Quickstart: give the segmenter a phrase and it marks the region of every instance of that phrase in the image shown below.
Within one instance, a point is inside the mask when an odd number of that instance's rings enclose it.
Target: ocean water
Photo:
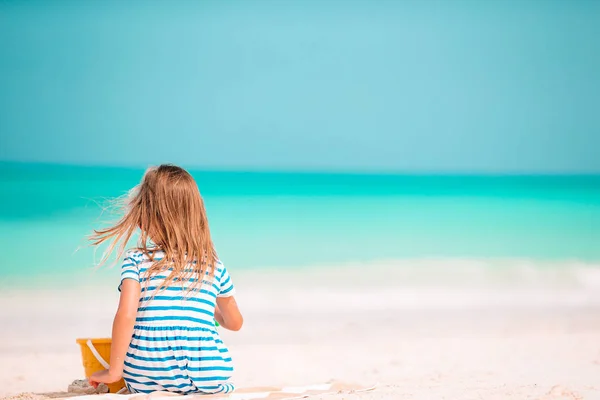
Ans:
[[[222,260],[232,269],[271,268],[299,268],[308,266],[382,263],[406,265],[407,260],[449,260],[437,263],[454,269],[463,260],[489,260],[502,267],[498,260],[527,260],[530,264],[567,266],[582,262],[591,265],[600,261],[600,176],[503,176],[362,174],[196,171],[192,169],[206,203],[215,244]],[[117,278],[118,268],[95,271],[94,266],[99,258],[85,240],[92,228],[103,226],[114,217],[102,211],[106,200],[124,194],[141,179],[143,168],[92,167],[13,163],[0,163],[0,239],[5,250],[0,262],[0,283],[4,286],[38,283],[105,280]]]

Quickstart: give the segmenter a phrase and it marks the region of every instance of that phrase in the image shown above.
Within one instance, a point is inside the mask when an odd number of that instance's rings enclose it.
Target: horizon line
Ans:
[[[157,166],[163,164],[171,164],[179,166],[193,172],[207,172],[238,173],[303,174],[358,175],[374,175],[439,176],[488,176],[492,177],[511,176],[600,176],[600,171],[596,171],[526,170],[521,171],[481,170],[436,170],[416,169],[412,170],[404,169],[381,169],[319,168],[263,167],[235,167],[213,166],[190,165],[186,163],[146,163],[145,166],[138,164],[110,164],[92,163],[88,164],[73,162],[39,161],[13,160],[0,160],[0,166],[13,165],[45,166],[56,167],[71,167],[93,169],[103,168],[108,169],[125,169],[133,171],[143,171],[152,166]]]

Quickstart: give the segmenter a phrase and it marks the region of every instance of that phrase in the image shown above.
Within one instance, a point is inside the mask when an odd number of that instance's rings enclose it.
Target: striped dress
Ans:
[[[165,289],[158,290],[168,273],[154,275],[149,282],[147,271],[153,262],[142,252],[137,250],[131,250],[126,253],[121,270],[121,282],[126,279],[132,279],[141,283],[141,295],[132,339],[124,363],[123,377],[130,392],[148,393],[155,391],[166,391],[184,394],[197,393],[225,393],[234,391],[234,387],[229,381],[233,371],[232,359],[227,348],[221,340],[215,326],[214,319],[216,297],[232,296],[235,292],[233,284],[227,270],[219,261],[212,284],[204,284],[200,291],[188,292],[188,283],[175,282]],[[156,252],[153,256],[158,261],[163,254]]]

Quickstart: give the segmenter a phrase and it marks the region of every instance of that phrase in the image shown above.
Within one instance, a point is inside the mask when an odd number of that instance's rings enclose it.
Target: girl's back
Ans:
[[[156,326],[179,326],[189,328],[215,328],[214,315],[217,297],[227,297],[235,294],[234,286],[227,270],[221,262],[217,260],[217,267],[211,281],[205,278],[203,286],[193,286],[198,280],[197,274],[190,279],[180,279],[170,283],[168,287],[163,287],[166,278],[173,271],[167,270],[149,277],[148,270],[153,262],[161,260],[165,254],[160,251],[149,252],[153,260],[139,250],[129,250],[126,255],[122,268],[121,275],[121,280],[129,278],[140,282],[141,288],[140,304],[135,323]]]

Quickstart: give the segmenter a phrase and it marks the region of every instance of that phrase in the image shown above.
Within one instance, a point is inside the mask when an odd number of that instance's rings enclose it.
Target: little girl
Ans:
[[[211,238],[203,201],[193,177],[182,168],[170,165],[163,165],[148,170],[128,201],[126,214],[113,227],[96,231],[91,238],[94,245],[111,242],[103,262],[117,246],[120,258],[125,257],[121,268],[120,301],[113,324],[110,368],[94,374],[89,378],[92,385],[115,382],[123,377],[130,392],[170,391],[183,394],[200,393],[224,393],[233,391],[234,386],[228,382],[233,372],[232,360],[215,327],[215,319],[223,328],[236,331],[241,328],[243,320],[234,297],[234,287],[228,271],[218,259]],[[138,248],[124,252],[126,243],[139,228],[140,234]]]

